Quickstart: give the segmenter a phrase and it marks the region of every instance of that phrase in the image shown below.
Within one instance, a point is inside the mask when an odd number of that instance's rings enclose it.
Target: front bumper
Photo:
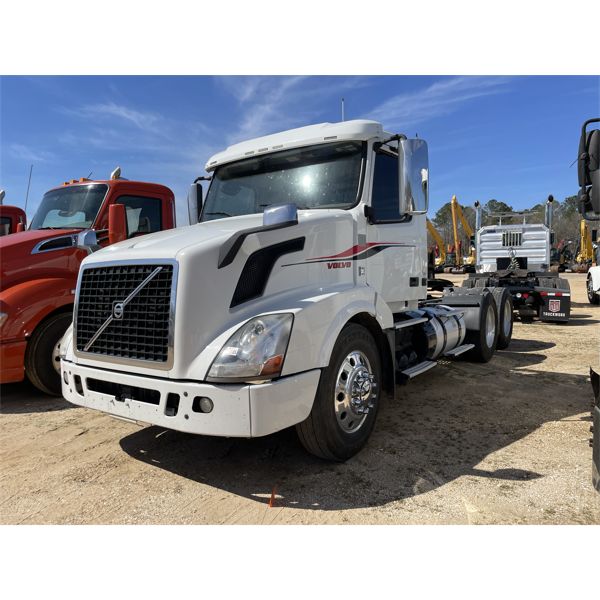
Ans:
[[[63,359],[61,363],[62,391],[64,397],[73,404],[98,410],[127,420],[156,425],[170,429],[196,434],[233,437],[257,437],[267,435],[306,420],[312,407],[320,376],[320,370],[313,370],[262,384],[211,384],[161,379],[81,366]],[[91,390],[89,379],[93,388],[114,384],[155,391],[156,403],[128,398],[126,392],[117,397],[113,394]],[[194,412],[194,401],[198,397],[210,398],[214,407],[210,413]],[[173,396],[167,402],[169,395],[178,395],[177,409],[173,415]]]
[[[26,340],[5,342],[0,343],[0,384],[19,382],[24,379],[24,361],[27,344]]]

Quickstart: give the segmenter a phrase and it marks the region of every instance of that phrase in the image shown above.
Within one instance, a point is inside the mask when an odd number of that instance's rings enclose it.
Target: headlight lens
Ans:
[[[59,355],[61,359],[65,359],[72,341],[73,327],[72,323],[67,329],[60,342]]]
[[[236,331],[225,344],[213,362],[208,374],[208,380],[232,379],[263,378],[269,379],[279,375],[281,371],[293,321],[293,314],[284,313],[263,316],[252,319]]]
[[[8,315],[8,314],[4,312],[0,312],[0,327],[6,319]]]

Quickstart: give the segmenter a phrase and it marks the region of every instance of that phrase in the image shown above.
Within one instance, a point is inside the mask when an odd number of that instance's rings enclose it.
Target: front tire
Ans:
[[[348,324],[341,332],[334,346],[329,365],[322,372],[312,409],[308,418],[295,427],[300,441],[308,452],[323,459],[334,461],[345,461],[359,452],[366,443],[374,427],[379,404],[382,375],[380,354],[374,339],[367,329],[357,324]]]
[[[25,371],[28,378],[33,385],[41,391],[51,396],[61,396],[60,358],[58,354],[61,340],[72,320],[72,314],[68,312],[55,315],[49,318],[36,328],[29,341],[25,356]]]

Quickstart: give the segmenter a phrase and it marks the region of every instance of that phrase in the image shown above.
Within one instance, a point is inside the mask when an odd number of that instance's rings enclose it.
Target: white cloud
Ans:
[[[18,160],[23,160],[32,163],[45,162],[53,159],[54,155],[50,152],[42,150],[35,150],[23,144],[11,144],[8,149],[11,156]]]
[[[381,122],[388,128],[402,128],[452,113],[467,102],[473,99],[500,93],[505,91],[509,78],[503,77],[488,77],[460,76],[435,82],[428,87],[418,91],[401,93],[390,98],[373,109],[364,117]]]
[[[126,122],[133,125],[141,130],[158,132],[158,125],[162,122],[162,117],[152,112],[134,109],[124,105],[113,102],[107,102],[97,104],[85,105],[75,109],[64,109],[63,112],[74,114],[81,117],[94,119],[103,118],[115,118]]]

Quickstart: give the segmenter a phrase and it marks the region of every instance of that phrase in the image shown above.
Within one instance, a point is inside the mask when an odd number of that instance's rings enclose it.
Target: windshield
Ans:
[[[109,187],[104,184],[94,184],[92,185],[80,185],[52,190],[45,194],[31,223],[30,229],[55,229],[70,228],[85,229],[92,226]]]
[[[349,208],[357,204],[363,154],[363,142],[343,142],[341,143],[325,144],[285,151],[244,160],[220,167],[216,171],[208,192],[201,220],[206,221],[226,217],[258,213],[262,213],[267,206],[294,202],[299,209]]]

